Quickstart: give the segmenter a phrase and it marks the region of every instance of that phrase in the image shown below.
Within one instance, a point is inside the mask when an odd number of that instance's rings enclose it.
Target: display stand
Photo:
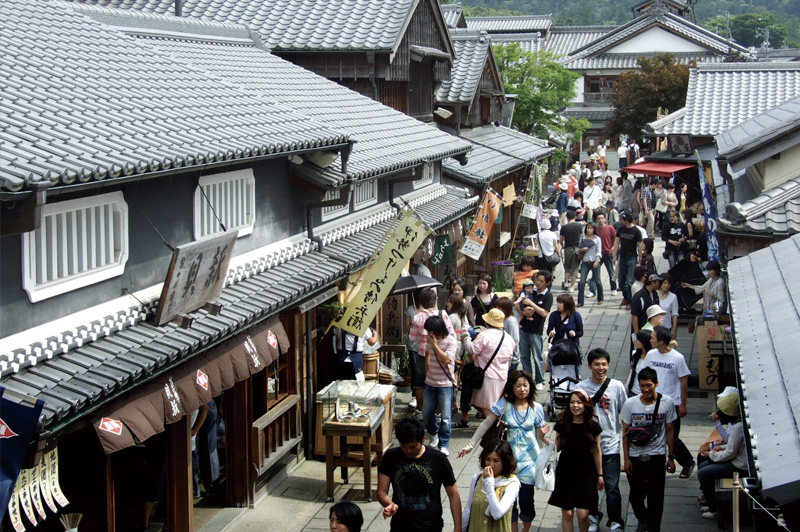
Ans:
[[[326,440],[326,491],[328,503],[334,501],[334,473],[337,466],[342,468],[342,479],[345,484],[349,483],[348,467],[363,467],[364,477],[364,494],[366,502],[372,502],[372,465],[373,455],[376,456],[376,465],[382,459],[384,448],[382,433],[379,429],[384,422],[386,410],[382,405],[363,423],[334,420],[336,416],[332,415],[322,424],[322,431]],[[340,457],[334,457],[334,437],[339,439]],[[347,437],[357,437],[361,439],[360,443],[348,443]],[[357,458],[349,456],[355,451],[362,455]],[[376,435],[376,442],[371,444],[372,435]]]

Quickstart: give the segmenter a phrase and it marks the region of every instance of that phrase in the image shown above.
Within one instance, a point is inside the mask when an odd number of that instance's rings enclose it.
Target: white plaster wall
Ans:
[[[780,159],[773,159],[769,158],[764,160],[764,171],[763,171],[765,186],[765,190],[770,189],[798,176],[800,165],[800,145],[797,145],[780,153]]]
[[[573,103],[584,103],[584,92],[585,84],[584,77],[579,77],[575,82],[576,96],[573,100]]]
[[[703,47],[680,36],[670,32],[660,27],[653,27],[636,36],[631,37],[618,45],[606,50],[606,53],[634,53],[657,52],[699,52],[708,51],[707,48]]]

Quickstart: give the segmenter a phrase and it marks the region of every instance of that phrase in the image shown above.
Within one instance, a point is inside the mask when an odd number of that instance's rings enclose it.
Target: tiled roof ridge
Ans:
[[[688,110],[688,105],[676,111],[671,113],[664,117],[655,121],[649,123],[648,125],[653,131],[658,132],[659,129],[683,117],[687,114]]]
[[[775,187],[765,191],[760,195],[744,203],[732,202],[726,207],[725,218],[737,224],[740,224],[748,220],[765,214],[771,211],[777,207],[783,205],[796,198],[800,197],[800,177],[796,177]]]
[[[578,25],[574,26],[564,25],[566,26],[561,26],[555,25],[550,29],[550,34],[562,32],[576,32],[595,31],[606,30],[611,31],[615,29],[620,27],[620,25],[588,25],[582,26]]]
[[[68,7],[76,11],[86,13],[104,14],[108,15],[117,16],[124,14],[126,18],[133,20],[155,20],[167,22],[172,24],[181,23],[191,26],[201,26],[208,29],[212,28],[238,30],[246,29],[249,35],[250,29],[246,24],[230,22],[221,22],[191,17],[178,17],[172,14],[164,13],[158,13],[129,9],[120,8],[103,5],[81,3],[64,0],[51,0],[51,3],[64,7]]]
[[[470,20],[481,21],[522,20],[534,20],[553,19],[553,14],[539,15],[508,15],[486,16],[474,16],[466,17],[468,21]]]
[[[719,63],[704,63],[697,65],[696,70],[700,72],[722,71],[737,72],[753,71],[758,72],[791,71],[800,70],[800,62],[723,62]]]

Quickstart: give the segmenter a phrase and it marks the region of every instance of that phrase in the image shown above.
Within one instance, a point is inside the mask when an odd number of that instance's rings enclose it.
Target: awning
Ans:
[[[153,381],[117,399],[99,412],[93,424],[103,447],[107,454],[142,442],[164,430],[166,424],[174,423],[241,381],[264,369],[290,348],[290,342],[278,317],[273,317],[225,341],[197,357],[157,378]]]
[[[675,163],[647,161],[628,166],[622,169],[630,174],[640,174],[663,177],[671,177],[673,173],[692,168],[697,168],[696,162],[690,164],[684,163]]]

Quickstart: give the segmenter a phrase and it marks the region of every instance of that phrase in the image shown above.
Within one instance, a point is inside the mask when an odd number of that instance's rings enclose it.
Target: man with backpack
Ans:
[[[585,390],[592,399],[595,414],[602,430],[600,440],[606,498],[606,507],[608,514],[608,527],[613,531],[624,530],[624,521],[622,517],[621,494],[619,488],[620,466],[620,413],[627,399],[625,387],[621,381],[608,377],[610,354],[602,348],[594,348],[587,354],[588,366],[591,371],[591,377],[580,382],[575,388]],[[602,515],[597,509],[591,509],[589,532],[597,532]]]
[[[637,376],[641,392],[638,396],[631,397],[625,403],[620,414],[622,423],[623,445],[625,460],[624,468],[630,485],[629,501],[633,509],[638,522],[636,532],[660,532],[664,504],[665,472],[675,472],[674,451],[674,422],[677,416],[672,400],[656,392],[658,384],[658,375],[653,368],[644,367]]]

